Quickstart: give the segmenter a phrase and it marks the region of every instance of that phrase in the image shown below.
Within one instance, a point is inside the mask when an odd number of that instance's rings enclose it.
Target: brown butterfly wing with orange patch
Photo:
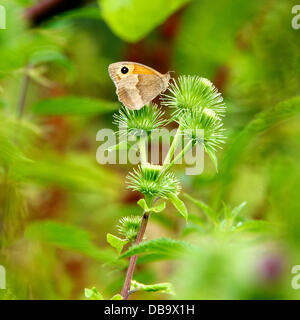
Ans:
[[[169,80],[170,79],[169,74],[163,75],[153,69],[143,65],[131,62],[120,62],[109,65],[109,73],[117,88],[117,94],[120,101],[128,108],[137,110],[142,108],[146,104],[153,100],[159,94],[167,89]],[[126,71],[124,74],[121,70]]]

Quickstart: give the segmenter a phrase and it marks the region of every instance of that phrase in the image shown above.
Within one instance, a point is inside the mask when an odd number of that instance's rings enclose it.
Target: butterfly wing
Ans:
[[[108,69],[110,77],[116,85],[118,98],[127,108],[138,110],[155,98],[159,94],[167,89],[169,80],[170,79],[169,74],[163,75],[153,69],[141,64],[130,62],[118,62],[110,65]],[[127,67],[127,73],[122,73],[122,67]]]
[[[164,91],[164,84],[162,80],[159,76],[152,74],[146,74],[148,75],[140,74],[136,74],[132,75],[129,75],[121,80],[118,84],[117,89],[117,93],[120,101],[126,106],[132,109],[138,110],[151,101],[163,91]]]
[[[137,89],[138,79],[138,75],[134,74],[136,75],[129,75],[121,80],[119,82],[117,86],[117,90],[116,92],[118,96],[120,102],[121,102],[127,107],[131,109],[138,110],[142,108],[144,106],[143,101]]]

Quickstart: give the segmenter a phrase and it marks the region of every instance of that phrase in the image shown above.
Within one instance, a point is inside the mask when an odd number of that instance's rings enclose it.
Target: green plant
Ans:
[[[121,239],[108,233],[107,240],[120,254],[124,246],[129,242],[134,245],[127,252],[134,252],[134,248],[140,244],[144,237],[150,213],[158,213],[164,210],[166,202],[155,204],[160,199],[170,201],[181,215],[188,221],[188,212],[184,203],[178,196],[181,189],[179,182],[174,173],[170,171],[179,159],[181,158],[196,145],[202,146],[218,167],[215,153],[224,141],[224,133],[222,117],[225,111],[225,107],[220,94],[209,80],[195,76],[182,76],[171,85],[168,93],[162,96],[162,105],[173,108],[173,113],[168,122],[178,122],[178,128],[167,155],[162,165],[154,165],[149,163],[146,147],[151,132],[163,125],[167,121],[162,119],[163,113],[155,106],[148,105],[137,111],[124,108],[115,116],[115,123],[121,128],[125,128],[121,134],[138,136],[141,165],[130,173],[127,178],[128,188],[139,192],[145,197],[138,201],[138,205],[143,209],[143,214],[141,219],[134,217],[125,217],[121,219],[119,229],[125,238]],[[137,259],[137,254],[131,256],[123,288],[121,294],[123,299],[127,299],[132,290],[130,288],[133,284],[135,289],[148,286],[136,286],[132,279]],[[175,155],[180,143],[184,138],[185,144],[181,150]],[[121,257],[127,257],[126,251]]]

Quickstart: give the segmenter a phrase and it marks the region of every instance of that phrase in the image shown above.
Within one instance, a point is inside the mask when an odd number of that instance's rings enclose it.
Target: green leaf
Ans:
[[[43,155],[43,158],[38,159],[38,161],[31,163],[26,162],[18,165],[11,174],[13,178],[19,181],[35,183],[41,185],[51,186],[55,185],[71,191],[92,192],[98,193],[100,191],[107,196],[115,197],[117,195],[118,185],[117,177],[103,167],[97,166],[97,163],[90,158],[77,153],[75,154],[71,154],[67,157],[58,157],[57,155],[47,154]]]
[[[181,254],[188,252],[192,247],[188,242],[170,239],[168,238],[158,238],[158,239],[146,241],[141,243],[137,245],[134,245],[128,249],[128,250],[118,258],[124,258],[129,257],[133,255],[146,253],[149,254],[162,254],[171,258],[177,258]]]
[[[230,209],[226,204],[225,202],[222,202],[223,207],[226,219],[229,224],[229,220],[230,221],[232,217],[232,213]]]
[[[51,221],[44,221],[40,222],[36,222],[28,225],[25,231],[25,238],[37,241],[36,240],[52,245],[56,247],[81,253],[101,261],[106,261],[111,260],[115,257],[107,251],[100,250],[91,240],[91,235],[85,230],[78,227],[57,222]]]
[[[205,150],[212,161],[214,165],[217,172],[218,172],[218,161],[215,151],[211,149],[207,148]]]
[[[252,221],[247,221],[243,223],[239,223],[235,228],[234,231],[239,232],[246,232],[265,233],[272,232],[276,229],[274,225],[266,221],[258,220],[250,220]]]
[[[31,55],[30,63],[35,65],[45,63],[54,62],[61,65],[70,70],[72,69],[72,66],[70,61],[63,53],[56,50],[41,50],[33,53],[32,57]]]
[[[155,206],[150,208],[151,213],[152,212],[159,213],[163,211],[166,207],[166,203],[164,202],[161,203]]]
[[[143,284],[134,280],[132,280],[131,283],[130,291],[138,291],[155,292],[159,292],[166,293],[171,295],[175,295],[174,289],[172,284],[170,283],[160,283],[148,285]]]
[[[76,9],[67,11],[54,16],[53,18],[44,23],[47,27],[48,28],[57,28],[69,26],[72,22],[77,20],[78,19],[85,19],[102,20],[102,19],[99,13],[99,9],[95,7],[84,7]]]
[[[137,263],[138,265],[147,263],[152,262],[157,262],[165,260],[171,260],[175,257],[167,254],[153,254],[149,253],[151,254],[144,254],[138,257]]]
[[[141,199],[136,203],[146,212],[153,212],[157,213],[162,212],[165,208],[167,203],[163,202],[157,205],[150,208],[148,206],[145,200],[146,199]]]
[[[257,136],[281,122],[300,114],[300,96],[298,96],[284,101],[271,108],[259,113],[255,117],[239,134],[230,145],[230,147],[226,150],[220,171],[221,185],[219,189],[220,190],[219,199],[224,197],[223,193],[228,189],[234,180],[233,177],[234,173],[237,172],[236,168],[244,153],[248,148],[252,141],[254,141]]]
[[[187,222],[188,219],[188,212],[185,205],[183,201],[178,198],[175,194],[170,194],[169,193],[168,198],[172,203],[179,213],[184,217]]]
[[[8,138],[5,134],[0,131],[0,164],[7,168],[12,165],[18,163],[18,164],[23,163],[34,163],[30,159],[25,156],[24,154],[15,143]]]
[[[240,213],[246,205],[247,204],[246,200],[245,202],[243,202],[239,205],[233,209],[232,209],[231,213],[234,219],[235,218],[240,214]]]
[[[205,214],[215,222],[216,220],[217,213],[210,207],[208,205],[201,201],[196,199],[189,195],[185,193],[184,196],[190,200],[200,208],[202,209]]]
[[[68,96],[64,97],[53,98],[44,100],[38,102],[32,106],[32,111],[37,114],[42,115],[72,115],[89,116],[111,112],[118,109],[120,105],[117,103],[104,100],[86,97],[74,96]]]
[[[94,300],[105,300],[104,298],[94,286],[92,289],[85,288],[85,296],[87,299]]]
[[[137,204],[146,212],[149,212],[149,208],[145,200],[146,199],[142,199],[138,200]]]
[[[113,235],[109,233],[107,235],[107,241],[111,246],[117,250],[118,254],[120,254],[125,244],[126,245],[128,242],[128,240],[124,239],[122,239]]]
[[[191,0],[168,0],[167,4],[165,4],[160,0],[143,1],[139,0],[98,0],[103,18],[115,34],[125,41],[130,42],[135,42],[140,40],[144,37],[156,27],[162,23],[173,13],[182,6],[188,3]]]
[[[106,149],[109,152],[121,150],[127,150],[130,146],[131,148],[131,144],[129,142],[125,141],[121,141],[120,143],[112,146]]]
[[[208,78],[212,78],[220,66],[225,65],[236,48],[236,37],[245,24],[252,20],[263,5],[265,1],[261,1],[227,0],[218,0],[218,2],[207,0],[200,0],[192,2],[183,13],[182,20],[182,26],[176,40],[175,50],[174,54],[175,58],[176,71],[182,74],[201,74],[201,76]],[[214,23],[216,18],[219,23]]]
[[[117,294],[113,296],[110,300],[123,300],[123,297],[119,294]]]

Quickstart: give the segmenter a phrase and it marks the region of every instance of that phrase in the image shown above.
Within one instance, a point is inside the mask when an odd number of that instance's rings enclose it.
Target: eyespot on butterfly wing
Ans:
[[[116,87],[116,92],[120,101],[127,107],[134,110],[138,110],[151,101],[156,97],[167,89],[169,85],[170,76],[169,73],[163,74],[160,73],[154,69],[142,64],[131,62],[118,62],[116,63],[110,64],[108,68],[109,74]]]

